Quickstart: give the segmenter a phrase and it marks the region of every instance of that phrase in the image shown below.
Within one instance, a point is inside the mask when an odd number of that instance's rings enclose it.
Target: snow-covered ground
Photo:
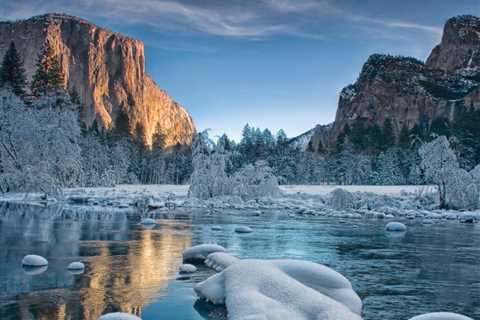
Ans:
[[[390,186],[368,185],[285,185],[280,187],[280,189],[287,194],[303,193],[313,195],[325,195],[338,188],[340,188],[350,192],[369,192],[377,194],[390,195],[399,195],[405,192],[410,193],[427,192],[431,193],[436,191],[436,187],[429,185],[394,185]]]

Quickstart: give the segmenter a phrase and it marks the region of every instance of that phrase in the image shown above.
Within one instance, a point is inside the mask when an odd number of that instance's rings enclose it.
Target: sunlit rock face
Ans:
[[[36,70],[35,64],[44,44],[49,43],[60,57],[68,91],[77,92],[82,103],[81,117],[87,126],[92,126],[95,120],[103,128],[109,128],[120,125],[127,126],[126,130],[149,146],[152,142],[152,138],[157,131],[163,135],[167,146],[178,143],[189,144],[195,131],[194,123],[186,110],[170,98],[167,93],[158,87],[145,72],[144,46],[142,42],[102,28],[80,18],[58,14],[49,14],[20,21],[0,23],[0,57],[4,54],[12,40],[23,58],[29,81]],[[121,120],[127,119],[126,124]]]
[[[346,87],[341,91],[335,121],[329,132],[320,131],[311,137],[310,144],[315,151],[321,152],[318,141],[326,141],[327,145],[331,147],[347,124],[351,125],[360,122],[366,125],[379,124],[381,127],[386,119],[390,119],[397,135],[404,124],[410,129],[416,124],[422,121],[430,122],[436,118],[443,118],[453,121],[455,112],[460,106],[480,108],[480,18],[471,16],[459,16],[446,21],[442,42],[434,48],[426,63],[413,58],[392,56],[380,54],[372,54],[365,63],[356,82]]]

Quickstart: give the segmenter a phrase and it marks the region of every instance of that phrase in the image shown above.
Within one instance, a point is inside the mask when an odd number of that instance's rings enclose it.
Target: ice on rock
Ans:
[[[406,225],[402,223],[398,222],[390,222],[385,226],[386,231],[395,232],[405,232],[407,229]]]
[[[210,254],[204,262],[207,266],[218,272],[222,271],[223,270],[239,260],[239,259],[225,252],[217,252]]]
[[[103,315],[98,319],[100,320],[142,320],[141,318],[132,314],[120,312],[113,312],[115,313],[110,313]]]
[[[225,252],[226,250],[225,248],[219,245],[215,244],[202,244],[200,245],[194,246],[187,249],[183,252],[183,261],[186,262],[202,262],[206,259],[209,254],[216,252]]]
[[[48,265],[48,261],[44,257],[37,255],[26,255],[22,260],[22,265],[24,266],[37,267],[44,266]]]
[[[179,272],[182,273],[193,273],[197,271],[197,269],[194,265],[188,264],[182,264],[179,268]]]
[[[230,319],[236,320],[245,319],[261,319],[274,320],[293,319],[304,320],[311,319],[334,320],[361,320],[360,314],[362,305],[360,298],[353,290],[349,281],[339,273],[325,266],[311,262],[296,260],[253,260],[248,259],[237,261],[221,272],[196,285],[194,288],[198,296],[215,304],[221,304],[225,303]]]
[[[414,317],[409,320],[473,320],[472,318],[458,314],[454,313],[444,312],[433,312],[435,313],[430,313],[417,316]]]
[[[237,233],[252,233],[253,231],[253,229],[247,226],[238,226],[240,227],[236,227],[234,231]]]
[[[67,267],[67,270],[83,270],[85,267],[84,263],[80,262],[74,262],[70,263]]]

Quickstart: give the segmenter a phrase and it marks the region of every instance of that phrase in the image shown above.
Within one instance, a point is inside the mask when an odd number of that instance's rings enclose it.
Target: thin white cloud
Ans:
[[[390,29],[392,37],[402,38],[402,30],[417,30],[439,37],[442,31],[440,27],[421,24],[415,22],[390,19],[380,19],[358,14],[339,7],[337,3],[330,0],[266,0],[235,2],[223,2],[213,5],[187,3],[180,0],[80,0],[73,1],[63,0],[42,1],[38,0],[28,0],[24,1],[4,0],[8,3],[0,9],[0,17],[5,19],[26,18],[33,15],[48,12],[63,12],[90,17],[96,16],[111,20],[112,24],[126,23],[131,24],[144,24],[156,29],[177,32],[195,32],[218,36],[257,39],[278,35],[285,35],[315,39],[325,39],[325,35],[320,31],[323,17],[334,17],[341,21],[348,21],[366,29],[370,27],[369,33],[374,33],[376,25]],[[385,30],[378,30],[378,35],[386,34]]]

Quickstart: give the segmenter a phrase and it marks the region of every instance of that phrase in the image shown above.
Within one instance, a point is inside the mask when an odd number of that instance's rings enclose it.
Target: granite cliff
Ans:
[[[196,130],[191,118],[186,110],[170,98],[168,94],[160,88],[155,83],[145,72],[144,44],[140,41],[99,27],[83,19],[62,14],[48,14],[24,20],[11,22],[0,22],[0,57],[4,54],[12,40],[22,57],[29,81],[35,71],[35,65],[39,54],[45,44],[51,46],[60,59],[66,82],[66,89],[77,92],[82,105],[81,119],[88,126],[92,126],[95,121],[102,128],[112,128],[118,125],[127,125],[127,130],[138,140],[150,145],[155,134],[161,134],[167,147],[176,144],[189,144]],[[127,119],[120,124],[119,118]]]
[[[410,129],[421,121],[428,123],[437,118],[442,118],[454,121],[455,110],[461,106],[466,107],[480,108],[480,18],[472,16],[459,16],[450,19],[446,22],[441,43],[434,48],[425,63],[414,58],[375,54],[370,56],[364,65],[356,82],[344,88],[340,94],[335,120],[330,130],[323,130],[313,134],[310,141],[315,151],[323,151],[316,147],[318,141],[326,141],[327,146],[332,146],[347,124],[352,125],[359,121],[366,126],[375,124],[382,125],[387,118],[392,121],[394,131],[397,135],[404,124]]]

